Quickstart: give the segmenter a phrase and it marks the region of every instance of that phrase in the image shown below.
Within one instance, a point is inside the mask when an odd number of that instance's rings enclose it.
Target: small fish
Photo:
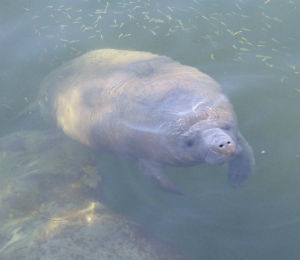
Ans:
[[[35,34],[36,34],[40,37],[41,34],[40,31],[39,31],[36,29],[34,29]]]
[[[277,39],[273,38],[271,38],[272,41],[276,43],[280,43]]]
[[[66,18],[71,19],[72,18],[71,15],[65,12],[62,12],[68,17]]]
[[[256,57],[261,59],[262,62],[264,62],[271,59],[273,58],[270,56],[261,55],[257,54]]]
[[[288,69],[289,68],[293,70],[296,70],[296,66],[294,65],[288,65]]]
[[[89,27],[85,26],[82,30],[82,32],[89,31],[87,30],[92,30],[93,28],[94,27]]]
[[[173,11],[172,7],[168,6],[167,8],[172,12],[173,12]],[[173,6],[173,8],[174,8],[174,7]]]
[[[232,36],[235,36],[243,32],[243,30],[238,30],[240,31],[237,31],[233,33],[232,32]]]
[[[275,67],[273,66],[275,65],[265,62],[265,65],[271,68]]]
[[[239,10],[243,10],[242,9],[239,5],[240,4],[236,4],[236,6]]]
[[[155,37],[157,34],[155,31],[151,30],[150,31]]]
[[[274,17],[271,19],[280,23],[284,23],[282,22],[284,21],[276,17]]]
[[[94,22],[96,24],[100,23],[98,22],[103,18],[101,17],[103,16],[99,15]]]
[[[62,24],[61,26],[60,24],[60,27],[62,30],[66,28],[67,27],[69,26],[67,25]]]
[[[131,10],[136,10],[137,9],[142,7],[140,6],[136,6]]]
[[[169,15],[166,15],[167,18],[170,22],[172,19],[173,18]]]
[[[235,33],[231,30],[229,29],[225,30],[232,35]]]

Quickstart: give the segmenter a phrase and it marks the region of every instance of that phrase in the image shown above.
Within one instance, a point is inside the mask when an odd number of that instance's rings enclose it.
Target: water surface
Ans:
[[[207,0],[175,1],[142,0],[122,1],[91,0],[35,1],[18,0],[14,1],[0,1],[0,78],[1,82],[0,111],[1,137],[12,132],[15,117],[37,96],[41,80],[53,69],[68,60],[93,49],[114,48],[147,51],[168,56],[185,64],[193,66],[215,78],[223,87],[224,91],[231,100],[239,119],[240,128],[255,152],[256,162],[255,172],[247,186],[237,189],[230,188],[227,181],[226,167],[203,165],[186,169],[174,168],[167,169],[169,177],[184,192],[185,196],[175,196],[162,191],[143,177],[135,163],[106,156],[99,156],[98,166],[104,176],[105,188],[101,195],[107,205],[115,211],[127,216],[144,225],[158,236],[172,242],[193,259],[299,259],[299,132],[300,128],[299,83],[299,2],[295,0],[282,1],[266,0],[211,1]],[[22,130],[21,124],[17,130]]]

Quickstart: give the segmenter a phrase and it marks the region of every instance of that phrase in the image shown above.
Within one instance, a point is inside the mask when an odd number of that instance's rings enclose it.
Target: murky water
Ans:
[[[41,81],[50,71],[66,61],[90,50],[104,48],[113,48],[148,51],[168,56],[185,64],[193,66],[215,78],[223,87],[224,91],[232,102],[239,119],[240,128],[255,152],[256,162],[255,172],[247,186],[237,189],[229,188],[225,167],[203,165],[186,169],[174,168],[167,169],[169,177],[184,192],[185,196],[176,196],[162,191],[142,176],[136,163],[100,154],[97,165],[103,175],[104,188],[100,196],[111,209],[142,224],[153,233],[177,246],[188,256],[194,259],[299,259],[299,227],[299,145],[300,116],[299,59],[299,2],[295,0],[282,1],[262,0],[210,1],[206,0],[180,1],[135,0],[131,1],[81,0],[66,1],[33,1],[20,0],[16,1],[1,1],[0,6],[0,114],[1,136],[12,133],[12,128],[22,132],[23,126],[13,127],[14,119],[37,95]],[[2,174],[6,169],[0,169]]]

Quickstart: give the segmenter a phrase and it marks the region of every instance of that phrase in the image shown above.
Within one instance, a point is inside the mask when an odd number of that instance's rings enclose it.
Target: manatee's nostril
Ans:
[[[225,142],[218,145],[218,147],[223,149],[227,147],[228,149],[230,147],[231,143],[232,142],[228,141],[226,142],[225,140]]]

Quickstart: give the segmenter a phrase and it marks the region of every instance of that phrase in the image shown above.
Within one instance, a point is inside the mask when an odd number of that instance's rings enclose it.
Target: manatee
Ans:
[[[218,83],[209,76],[192,67],[181,64],[167,57],[146,52],[109,49],[91,51],[64,64],[47,76],[42,83],[42,88],[39,98],[39,105],[44,116],[51,116],[66,135],[94,149],[112,153],[119,156],[126,156],[138,160],[143,173],[161,186],[164,190],[176,193],[181,193],[164,173],[167,166],[186,167],[206,163],[214,165],[229,163],[229,181],[232,186],[241,186],[248,180],[253,170],[254,158],[252,150],[238,129],[237,119],[232,106],[228,99],[222,92]]]

